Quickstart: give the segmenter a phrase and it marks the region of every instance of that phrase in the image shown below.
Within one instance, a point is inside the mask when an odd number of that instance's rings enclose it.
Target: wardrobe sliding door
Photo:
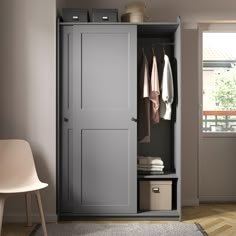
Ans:
[[[132,25],[75,25],[69,28],[72,38],[67,45],[64,45],[70,52],[71,61],[69,65],[70,69],[66,76],[71,77],[71,81],[67,87],[71,89],[64,92],[63,97],[71,98],[71,123],[72,127],[71,136],[67,135],[68,139],[63,141],[68,144],[68,154],[62,158],[71,160],[66,166],[68,179],[67,185],[72,187],[66,189],[72,194],[70,201],[74,202],[71,210],[73,214],[104,214],[135,213],[137,208],[136,159],[137,155],[136,150],[137,143],[136,123],[131,119],[137,117],[136,74],[136,55],[137,45],[136,26]]]

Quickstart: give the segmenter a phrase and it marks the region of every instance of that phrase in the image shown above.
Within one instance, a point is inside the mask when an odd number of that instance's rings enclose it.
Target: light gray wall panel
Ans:
[[[55,0],[48,1],[28,0],[0,0],[0,29],[1,33],[0,40],[0,92],[1,122],[0,135],[2,139],[11,138],[19,138],[26,139],[31,145],[38,174],[41,181],[49,183],[49,187],[41,192],[43,205],[46,221],[51,222],[57,220],[56,211],[56,4]],[[25,211],[24,198],[17,196],[8,199],[4,212],[4,221],[21,222],[25,221]],[[35,221],[38,221],[38,210],[34,200],[32,214]]]
[[[236,160],[235,137],[230,138],[228,137],[226,142],[222,146],[222,137],[213,138],[211,137],[200,137],[200,148],[199,171],[199,200],[202,201],[230,201],[228,202],[236,201],[236,190],[235,186],[236,172],[235,173]],[[211,175],[208,175],[210,171]]]
[[[182,31],[182,47],[183,45],[181,60],[182,58],[182,89],[181,93],[182,99],[181,117],[182,121],[182,164],[182,187],[183,203],[186,205],[198,205],[198,99],[197,101],[198,93],[198,70],[197,66],[198,62],[197,57],[191,55],[197,55],[198,51],[198,40],[197,42],[198,31],[195,29],[188,29],[184,28]]]

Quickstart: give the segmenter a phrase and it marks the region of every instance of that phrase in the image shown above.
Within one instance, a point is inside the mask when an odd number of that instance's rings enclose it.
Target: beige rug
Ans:
[[[182,223],[164,224],[152,223],[154,224],[138,223],[127,223],[125,224],[115,223],[110,224],[108,223],[60,223],[58,224],[47,224],[48,236],[207,236],[207,235],[199,224],[186,224]],[[39,224],[29,236],[41,236],[43,235],[41,226]]]

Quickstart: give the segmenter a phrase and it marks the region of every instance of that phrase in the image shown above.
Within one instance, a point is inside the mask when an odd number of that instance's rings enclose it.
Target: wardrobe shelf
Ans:
[[[178,179],[179,177],[177,174],[173,173],[169,174],[155,175],[138,175],[138,179]]]
[[[139,211],[138,214],[140,216],[161,216],[166,217],[171,215],[172,217],[176,216],[174,217],[179,217],[180,215],[179,211],[175,210],[162,210],[158,211]]]
[[[124,221],[124,217],[128,219],[132,219],[133,217],[141,219],[139,218],[144,217],[154,217],[159,219],[160,220],[159,218],[180,218],[181,213],[177,210],[163,210],[157,211],[138,211],[137,213],[119,214],[114,214],[116,213],[110,214],[100,214],[96,213],[92,214],[77,214],[65,213],[61,214],[61,216],[60,220],[67,220],[71,218],[68,217],[72,217],[71,219],[75,219],[74,217],[82,218],[86,219],[88,216],[91,220],[91,218],[95,217],[100,220],[105,219],[113,220],[118,219],[116,220],[120,219],[121,216]]]

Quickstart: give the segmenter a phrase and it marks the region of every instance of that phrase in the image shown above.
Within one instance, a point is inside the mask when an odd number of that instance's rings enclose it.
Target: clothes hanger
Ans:
[[[166,54],[165,49],[163,46],[163,55],[165,55]]]
[[[161,61],[162,65],[164,62],[164,58],[166,54],[164,46],[163,45],[162,52],[163,50],[163,55]]]
[[[142,50],[143,56],[145,56],[145,52],[143,47]]]
[[[152,46],[152,51],[154,57],[155,55],[155,50]]]

